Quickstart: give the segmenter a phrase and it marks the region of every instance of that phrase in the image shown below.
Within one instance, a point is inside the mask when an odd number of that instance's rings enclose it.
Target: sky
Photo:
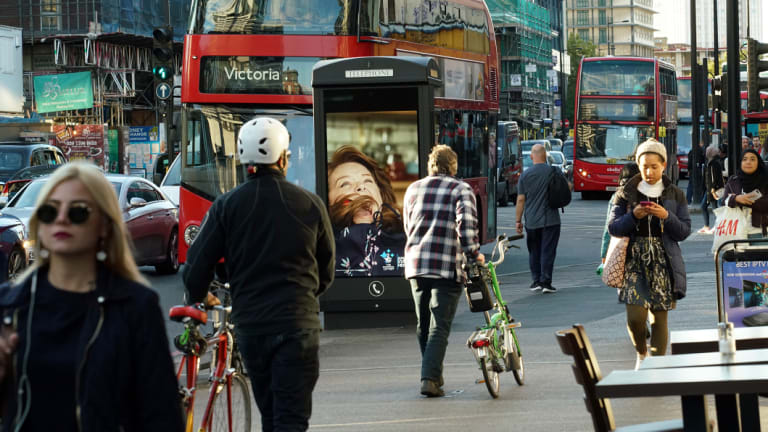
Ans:
[[[658,13],[654,16],[654,26],[657,30],[654,37],[668,37],[668,42],[673,43],[689,43],[689,37],[690,29],[687,24],[687,19],[685,25],[680,25],[680,2],[690,2],[690,0],[655,0],[654,7]],[[749,0],[752,1],[758,1],[762,2],[762,23],[768,23],[768,0]],[[718,0],[718,2],[724,3],[728,0]]]

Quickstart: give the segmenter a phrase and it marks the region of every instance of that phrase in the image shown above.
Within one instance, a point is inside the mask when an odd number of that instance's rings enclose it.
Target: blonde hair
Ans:
[[[96,166],[86,162],[70,162],[57,168],[42,188],[37,199],[36,206],[29,219],[29,238],[34,245],[34,253],[37,258],[34,264],[20,276],[18,280],[24,280],[33,272],[49,263],[49,258],[40,256],[41,244],[38,232],[40,223],[37,214],[37,209],[46,202],[55,188],[62,183],[71,180],[79,180],[89,192],[108,224],[107,234],[103,241],[103,249],[108,255],[103,264],[115,273],[126,279],[145,285],[150,285],[139,271],[132,254],[132,243],[122,217],[122,213],[114,187]]]
[[[458,167],[457,155],[449,146],[440,144],[433,147],[428,159],[428,171],[429,175],[442,174],[451,175],[455,175]]]

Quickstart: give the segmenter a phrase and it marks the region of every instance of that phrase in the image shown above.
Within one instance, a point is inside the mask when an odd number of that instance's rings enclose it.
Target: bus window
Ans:
[[[581,78],[581,95],[653,95],[654,89],[654,62],[645,62],[609,60],[605,61],[591,61],[582,63]]]

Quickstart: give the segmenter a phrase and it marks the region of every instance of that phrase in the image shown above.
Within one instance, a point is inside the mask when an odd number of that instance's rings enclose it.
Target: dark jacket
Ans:
[[[99,271],[93,303],[87,313],[77,348],[80,357],[76,361],[82,367],[77,385],[79,389],[75,397],[81,413],[78,423],[82,432],[127,431],[183,431],[177,380],[169,348],[163,316],[156,293],[143,285],[124,279],[101,266]],[[11,316],[16,310],[25,317],[29,306],[31,281],[30,276],[23,283],[11,285],[7,283],[0,286],[0,310],[4,316]],[[17,351],[14,360],[17,367],[7,383],[14,394],[23,355]],[[26,340],[25,329],[26,318],[21,318],[18,325],[20,338]],[[3,431],[11,430],[12,421],[3,422]],[[35,320],[44,320],[45,316],[33,315]]]
[[[716,157],[707,162],[704,179],[707,201],[711,204],[717,202],[717,199],[711,193],[712,189],[717,190],[724,187],[724,182],[722,172],[723,169],[719,157]]]
[[[686,239],[690,233],[691,222],[685,193],[673,184],[665,175],[662,179],[664,187],[661,197],[662,204],[669,214],[667,219],[663,221],[662,243],[672,270],[673,292],[676,299],[683,299],[686,294],[686,272],[681,250],[678,243]],[[639,197],[638,186],[642,179],[639,173],[617,191],[609,224],[609,231],[611,235],[619,237],[626,236],[630,237],[630,244],[634,241],[638,222],[632,211],[640,201]]]
[[[759,189],[763,196],[752,204],[752,226],[757,228],[768,227],[768,183]],[[733,175],[728,180],[725,186],[725,202],[728,206],[733,208],[737,207],[747,208],[736,202],[735,196],[752,191],[743,191],[742,180],[738,175]]]
[[[326,290],[334,278],[334,237],[326,207],[319,197],[289,182],[277,171],[263,168],[241,185],[216,199],[207,214],[198,235],[189,249],[183,275],[190,301],[199,302],[205,298],[216,264],[224,257],[232,294],[233,320],[239,327],[252,333],[273,334],[300,329],[320,329],[318,296]]]

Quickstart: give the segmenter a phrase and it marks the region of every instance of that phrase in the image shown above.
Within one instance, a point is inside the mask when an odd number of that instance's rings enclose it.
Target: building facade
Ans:
[[[563,78],[560,72],[563,62],[563,27],[564,23],[563,16],[562,0],[486,0],[492,16],[500,53],[501,84],[500,95],[501,119],[508,119],[518,121],[523,138],[543,137],[558,128]]]
[[[180,55],[182,36],[186,31],[190,2],[185,0],[135,0],[131,1],[111,0],[21,0],[0,2],[0,24],[22,28],[25,106],[29,112],[35,113],[34,76],[89,71],[93,82],[93,108],[47,113],[45,117],[69,123],[94,124],[107,124],[112,127],[136,124],[155,124],[153,79],[151,69],[152,30],[156,27],[171,24],[175,29],[175,37]]]
[[[762,17],[763,2],[758,0],[739,0],[739,34],[741,39],[749,37],[762,41],[764,36]],[[696,17],[697,44],[699,48],[714,48],[714,28],[715,0],[697,0]],[[675,16],[675,22],[680,24],[674,29],[668,29],[665,33],[671,42],[690,44],[690,1],[681,1],[664,3],[666,13]],[[727,25],[726,14],[727,0],[717,0],[718,36],[718,48],[722,49],[727,43]]]
[[[653,0],[566,0],[566,23],[569,34],[576,34],[580,39],[591,41],[596,45],[598,55],[653,57],[654,49],[654,30],[653,23],[656,12],[653,7]]]
[[[654,56],[659,59],[674,65],[675,67],[677,76],[691,76],[691,71],[690,44],[680,43],[668,43],[667,37],[658,37],[654,39],[655,41],[655,49]],[[713,62],[714,56],[714,52],[713,48],[699,48],[697,51],[698,64],[702,64],[704,58],[708,58],[710,62]],[[726,52],[726,47],[722,45],[719,49],[722,60]]]

